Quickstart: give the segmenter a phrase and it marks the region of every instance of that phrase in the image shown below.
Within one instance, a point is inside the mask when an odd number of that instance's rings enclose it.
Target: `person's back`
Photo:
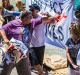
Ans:
[[[11,21],[9,23],[5,24],[2,28],[6,30],[7,38],[8,36],[9,40],[13,37],[16,39],[20,40],[19,37],[20,31],[18,31],[18,29],[21,25],[21,20],[19,19]],[[8,30],[7,28],[8,25]],[[14,34],[13,35],[13,33],[14,33]],[[18,35],[16,35],[16,34],[17,34]],[[16,37],[17,36],[17,39]]]

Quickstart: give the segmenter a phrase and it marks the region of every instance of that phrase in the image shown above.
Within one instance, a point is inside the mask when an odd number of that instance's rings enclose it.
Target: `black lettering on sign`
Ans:
[[[52,12],[52,9],[55,13],[60,12],[61,14],[63,10],[62,5],[63,7],[63,3],[54,2],[53,0],[31,0],[32,5],[34,3],[35,3],[39,5],[41,9],[43,9],[43,5],[45,9],[43,10],[47,10],[46,6],[47,7],[49,7]]]
[[[52,2],[51,0],[50,5],[51,10],[54,10],[55,13],[59,12],[62,13],[63,9],[62,7],[63,3]],[[57,10],[57,8],[58,8],[58,9]]]
[[[55,31],[55,25],[52,26],[52,30],[53,32],[52,33],[54,34],[52,35],[54,39],[58,39],[54,31]]]
[[[46,36],[48,36],[53,39],[57,39],[61,41],[65,40],[64,39],[64,36],[62,30],[63,32],[63,28],[60,26],[58,27],[57,32],[58,32],[56,36],[55,27],[57,27],[53,24],[54,25],[50,24],[52,25],[48,24],[46,26]]]
[[[62,41],[64,40],[64,34],[63,36],[62,30],[63,30],[61,26],[59,26],[58,29],[59,35],[58,33],[59,37],[59,40]]]
[[[49,33],[50,24],[46,24],[46,32],[45,33],[46,35],[49,34],[51,35],[50,31]]]
[[[60,11],[62,14],[63,8],[62,7],[63,3],[59,3]]]
[[[56,10],[56,6],[58,6],[58,5],[55,1],[53,4],[54,12],[57,13],[59,11]]]
[[[50,24],[52,25],[49,24],[47,25],[46,26],[46,36],[50,36],[49,37],[54,39],[58,39],[58,38],[55,33],[55,25],[53,24],[54,25]]]

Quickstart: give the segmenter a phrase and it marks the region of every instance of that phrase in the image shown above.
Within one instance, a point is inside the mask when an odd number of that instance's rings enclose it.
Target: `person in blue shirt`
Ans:
[[[71,25],[69,29],[70,29],[70,31],[71,37],[67,40],[66,45],[66,51],[67,61],[68,71],[68,75],[80,75],[80,71],[79,73],[80,69],[80,68],[78,64],[77,63],[77,56],[80,49],[80,41],[78,33],[79,34],[77,27],[78,26],[74,23],[71,23]]]

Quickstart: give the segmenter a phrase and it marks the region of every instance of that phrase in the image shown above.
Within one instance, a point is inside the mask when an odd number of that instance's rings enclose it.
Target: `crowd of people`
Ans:
[[[33,4],[29,6],[29,11],[26,11],[25,6],[25,4],[21,2],[22,1],[17,2],[15,9],[14,6],[10,4],[9,0],[2,0],[2,7],[0,7],[0,17],[1,15],[0,19],[1,23],[0,24],[1,25],[0,28],[0,34],[3,39],[4,43],[8,46],[8,49],[4,52],[2,53],[4,54],[0,54],[0,58],[2,58],[0,65],[0,75],[10,75],[11,72],[14,67],[16,67],[18,74],[19,75],[31,75],[31,70],[30,65],[34,67],[34,69],[38,71],[38,75],[44,75],[43,70],[42,63],[43,65],[43,60],[44,56],[45,46],[44,41],[45,43],[45,39],[44,36],[45,38],[44,28],[45,23],[49,23],[54,21],[54,18],[49,15],[50,14],[46,14],[45,13],[46,17],[42,17],[38,15],[39,10],[40,12],[40,8],[37,4]],[[14,64],[11,59],[8,58],[12,58],[10,54],[12,54],[12,52],[14,57],[14,55],[13,50],[15,50],[10,41],[13,38],[20,41],[24,43],[24,45],[28,48],[28,52],[27,52],[25,57],[23,52],[22,54],[19,50],[18,56],[21,58],[19,62],[18,63],[14,62]],[[8,60],[12,62],[7,62]],[[7,52],[7,57],[6,55]],[[11,47],[12,49],[10,49]],[[29,62],[30,60],[30,63]]]
[[[43,61],[45,49],[45,30],[44,32],[45,27],[45,23],[51,23],[57,21],[55,18],[48,13],[42,13],[42,15],[46,15],[46,17],[43,17],[38,14],[39,13],[41,9],[40,8],[37,4],[33,4],[29,6],[29,11],[26,10],[26,7],[24,3],[20,1],[17,2],[15,7],[12,5],[11,5],[9,0],[2,0],[2,7],[0,7],[0,38],[1,36],[4,42],[3,41],[3,45],[5,43],[8,47],[4,53],[3,51],[3,55],[1,51],[0,55],[0,58],[2,58],[0,62],[0,75],[10,75],[11,72],[14,67],[16,67],[18,74],[19,75],[31,75],[31,68],[33,68],[38,71],[38,75],[45,75],[43,71]],[[67,40],[66,44],[66,48],[67,64],[69,69],[68,74],[69,75],[79,75],[80,73],[80,67],[77,62],[78,55],[80,42],[80,24],[79,26],[80,20],[80,6],[79,6],[76,11],[75,14],[77,20],[76,22],[74,21],[72,22],[69,29],[70,31],[71,37]],[[8,62],[5,62],[9,60],[7,59],[12,57],[9,55],[13,53],[13,57],[14,55],[13,50],[15,50],[10,41],[13,38],[22,42],[28,49],[28,51],[24,57],[24,51],[22,54],[19,50],[18,57],[21,58],[18,63],[14,62],[14,64],[10,58],[11,62],[7,63]],[[8,53],[7,55],[6,57],[6,53]]]

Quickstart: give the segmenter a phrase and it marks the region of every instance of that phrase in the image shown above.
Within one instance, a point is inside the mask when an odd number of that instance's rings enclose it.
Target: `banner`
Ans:
[[[37,3],[40,7],[41,8],[41,12],[48,12],[53,16],[55,17],[56,21],[54,24],[47,24],[46,27],[46,42],[50,44],[54,45],[61,48],[65,48],[65,44],[68,38],[70,37],[69,32],[69,27],[72,20],[72,15],[73,17],[72,13],[73,15],[73,0],[32,0],[28,2],[32,4],[35,3]]]

